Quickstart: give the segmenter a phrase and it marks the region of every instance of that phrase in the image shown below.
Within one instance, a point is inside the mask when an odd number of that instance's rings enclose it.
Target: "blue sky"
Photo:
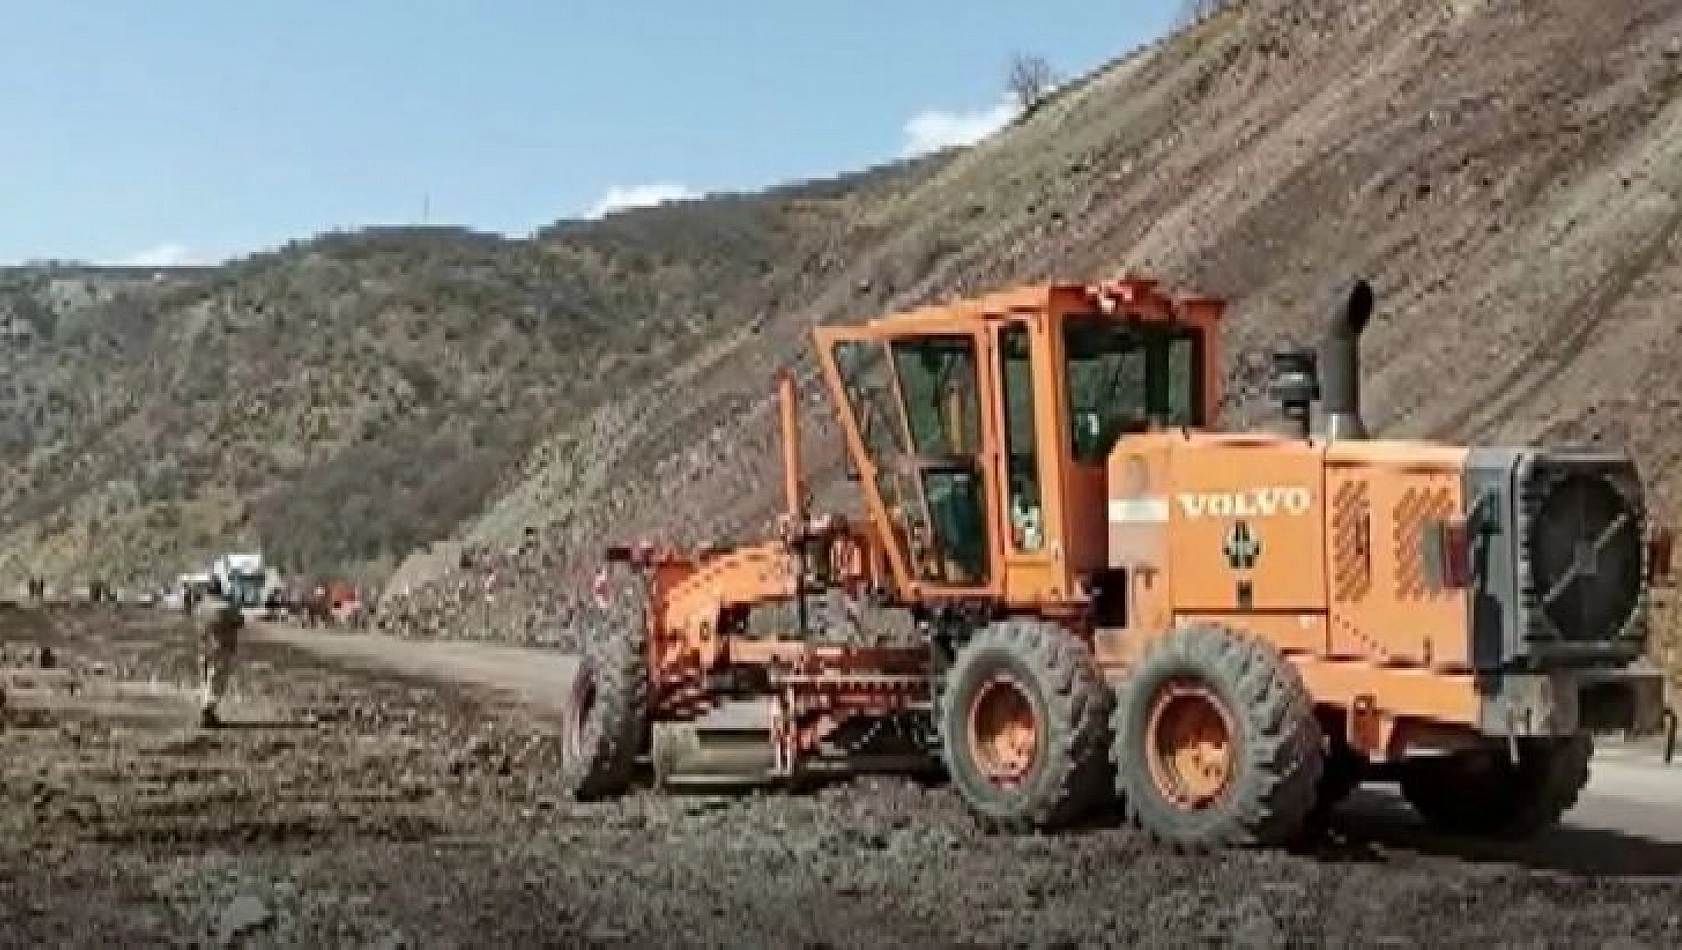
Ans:
[[[555,219],[599,212],[605,199],[750,188],[858,168],[946,140],[970,140],[1007,116],[1000,106],[1006,64],[1016,52],[1042,55],[1064,75],[1076,75],[1167,31],[1178,0],[902,0],[687,0],[238,0],[19,0],[9,6],[0,51],[0,264],[47,258],[103,261],[215,260],[341,227],[431,221],[522,235]]]

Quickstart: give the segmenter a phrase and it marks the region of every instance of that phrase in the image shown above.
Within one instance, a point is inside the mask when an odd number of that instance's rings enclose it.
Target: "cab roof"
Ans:
[[[1128,278],[1093,284],[1062,282],[1027,284],[885,315],[868,321],[868,326],[881,329],[914,329],[918,324],[959,319],[977,320],[1014,314],[1097,310],[1105,312],[1121,310],[1148,321],[1192,323],[1212,327],[1226,308],[1224,299],[1200,296],[1175,296],[1161,291],[1157,280]]]

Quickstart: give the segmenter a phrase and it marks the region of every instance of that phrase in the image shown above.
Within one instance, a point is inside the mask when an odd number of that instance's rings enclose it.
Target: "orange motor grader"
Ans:
[[[1358,346],[1374,302],[1366,282],[1357,283],[1318,347],[1276,350],[1270,389],[1283,421],[1265,432],[1211,432],[1218,391],[1218,299],[1173,296],[1144,280],[1100,284],[1027,287],[814,333],[817,355],[861,497],[862,518],[813,517],[802,482],[793,381],[780,381],[787,511],[777,538],[734,550],[611,549],[599,576],[564,722],[565,785],[581,799],[625,792],[646,763],[662,787],[709,781],[783,783],[832,771],[939,766],[982,822],[1005,830],[1052,829],[1113,803],[1158,840],[1189,848],[1282,843],[1364,781],[1393,781],[1427,821],[1454,832],[1531,834],[1559,818],[1586,782],[1595,734],[1658,732],[1663,715],[1660,673],[1645,661],[1648,585],[1668,571],[1669,533],[1648,531],[1643,487],[1632,459],[1617,451],[1371,440],[1360,417]],[[753,616],[777,608],[792,616],[779,634],[754,633]],[[872,617],[906,619],[910,636],[874,637]]]

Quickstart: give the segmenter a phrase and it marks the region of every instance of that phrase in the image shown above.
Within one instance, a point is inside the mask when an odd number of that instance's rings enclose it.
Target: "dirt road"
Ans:
[[[1667,767],[1661,763],[1653,750],[1602,749],[1593,764],[1590,789],[1578,807],[1568,816],[1570,827],[1613,831],[1646,839],[1682,844],[1682,760]]]
[[[373,634],[313,630],[275,624],[254,625],[250,638],[307,652],[349,668],[373,672],[397,672],[404,675],[467,684],[505,694],[510,698],[556,712],[576,663],[571,654],[473,641],[418,641]]]
[[[247,643],[228,713],[239,727],[207,734],[192,727],[192,639],[164,616],[63,611],[0,614],[0,664],[39,671],[45,646],[59,675],[39,676],[0,728],[0,945],[506,946],[923,947],[1128,945],[1391,946],[1682,945],[1682,846],[1589,827],[1564,830],[1544,845],[1500,854],[1419,834],[1405,813],[1377,801],[1340,822],[1333,837],[1305,853],[1241,853],[1204,858],[1163,853],[1124,829],[1100,827],[1061,836],[994,836],[979,832],[950,791],[899,781],[862,781],[805,795],[673,799],[641,794],[597,806],[566,805],[555,793],[551,714],[522,697],[555,695],[551,669],[527,655],[439,647],[283,632]],[[116,715],[144,693],[148,716]],[[1643,779],[1616,779],[1612,785],[1634,795]]]
[[[575,666],[572,657],[564,653],[479,642],[402,640],[374,634],[340,634],[269,625],[260,634],[263,638],[366,670],[395,670],[411,676],[435,677],[491,689],[545,709],[556,710]],[[1653,749],[1603,748],[1594,763],[1591,784],[1579,806],[1567,818],[1569,829],[1627,835],[1682,845],[1682,763],[1666,768]],[[1367,796],[1367,811],[1390,806],[1379,796]]]

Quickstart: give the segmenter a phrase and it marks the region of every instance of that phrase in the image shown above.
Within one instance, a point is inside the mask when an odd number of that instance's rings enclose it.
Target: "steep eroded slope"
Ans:
[[[540,527],[538,551],[494,559],[502,588],[486,604],[478,571],[456,572],[457,555],[413,562],[398,574],[390,602],[396,624],[518,639],[554,631],[603,544],[644,536],[711,541],[763,525],[776,503],[777,470],[769,385],[778,364],[802,366],[807,327],[1024,280],[1148,273],[1234,301],[1225,343],[1237,355],[1282,336],[1310,337],[1335,290],[1356,273],[1374,280],[1381,309],[1366,346],[1369,419],[1380,434],[1478,440],[1613,441],[1633,446],[1667,506],[1682,438],[1682,393],[1669,372],[1682,348],[1663,303],[1682,276],[1676,230],[1682,186],[1682,8],[1663,0],[1402,3],[1395,0],[1259,0],[1204,23],[1093,77],[1004,134],[955,158],[916,188],[863,206],[838,239],[841,267],[778,305],[763,325],[685,352],[668,372],[564,428],[527,461],[526,478],[463,535],[494,553],[515,547],[525,526]],[[816,404],[805,451],[820,493],[843,501],[834,433]],[[1250,397],[1227,406],[1226,423],[1240,425],[1263,409]]]

